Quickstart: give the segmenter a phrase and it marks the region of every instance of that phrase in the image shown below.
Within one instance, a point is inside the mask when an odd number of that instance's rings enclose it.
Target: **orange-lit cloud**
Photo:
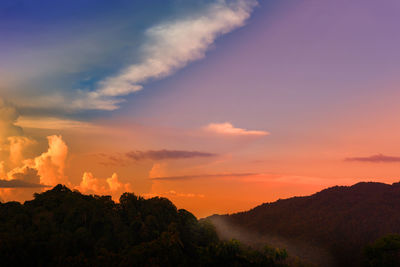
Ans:
[[[100,130],[100,127],[87,122],[53,117],[38,117],[20,116],[14,124],[23,128],[42,129],[56,130],[71,129],[83,131],[89,131]]]
[[[149,178],[151,178],[153,179],[166,176],[168,172],[167,169],[167,165],[164,161],[163,163],[154,163],[149,173]]]
[[[227,122],[223,123],[211,123],[205,127],[206,131],[214,133],[223,135],[240,136],[265,136],[269,135],[269,132],[265,131],[257,130],[249,130],[241,128],[234,127],[231,123]]]
[[[97,178],[90,172],[84,172],[80,185],[79,185],[74,188],[83,193],[87,193],[103,195],[112,195],[116,200],[123,193],[132,191],[132,187],[130,183],[124,183],[120,182],[117,174],[115,172],[110,178],[104,179]]]
[[[21,163],[24,158],[23,155],[23,151],[30,146],[36,143],[35,141],[26,137],[22,136],[10,136],[12,137],[8,137],[9,145],[9,157],[11,162],[16,165]]]
[[[13,136],[19,136],[23,134],[22,128],[19,127],[15,125],[16,122],[19,116],[19,114],[15,107],[0,98],[0,144],[1,144],[6,141],[8,137]]]
[[[55,185],[60,183],[64,184],[68,184],[68,180],[64,173],[65,167],[65,163],[68,153],[68,148],[61,136],[49,136],[48,139],[49,146],[48,151],[35,158],[34,160],[27,160],[28,166],[32,166],[37,169],[40,176],[40,183],[48,185]]]

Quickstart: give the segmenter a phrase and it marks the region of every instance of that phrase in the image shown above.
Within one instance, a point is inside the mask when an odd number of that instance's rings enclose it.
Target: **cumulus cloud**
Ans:
[[[33,168],[26,166],[25,166],[21,168],[16,168],[11,171],[7,174],[7,180],[10,181],[16,180],[26,182],[24,183],[39,184],[40,182],[40,177],[37,170]]]
[[[47,137],[49,146],[48,150],[32,160],[27,160],[27,165],[37,170],[40,177],[40,183],[50,185],[55,185],[60,183],[64,184],[68,184],[68,180],[64,173],[65,167],[65,163],[67,158],[68,152],[68,148],[61,136],[54,135]]]
[[[80,92],[81,96],[75,100],[72,104],[75,108],[86,109],[94,109],[113,110],[118,108],[118,104],[122,101],[119,97],[127,95],[142,89],[142,84],[151,79],[157,79],[165,77],[184,67],[190,62],[203,58],[209,46],[213,44],[216,38],[221,35],[228,33],[237,28],[243,26],[250,15],[257,2],[256,0],[238,0],[228,1],[220,0],[215,3],[210,4],[196,14],[191,14],[190,16],[162,23],[149,28],[146,33],[147,40],[142,48],[142,60],[138,63],[130,66],[121,71],[118,75],[106,78],[99,83],[99,87],[95,90],[90,92]]]
[[[35,141],[29,138],[22,136],[10,136],[12,137],[8,137],[9,145],[9,156],[10,160],[13,164],[17,164],[21,163],[24,158],[23,153],[26,148],[36,143]]]
[[[269,135],[269,132],[265,131],[257,130],[249,130],[241,128],[234,127],[231,123],[227,122],[223,122],[225,123],[211,123],[205,127],[205,130],[209,132],[223,135],[238,136],[265,136]]]
[[[376,154],[378,155],[374,155],[366,157],[354,157],[346,158],[345,161],[363,162],[380,163],[387,163],[400,162],[400,157],[394,156],[389,156],[381,154]]]
[[[115,172],[110,178],[104,179],[97,178],[90,172],[84,172],[80,185],[79,185],[74,188],[83,193],[87,193],[103,195],[111,195],[117,199],[122,193],[132,191],[132,187],[130,183],[122,183],[119,179],[117,174]]]
[[[0,162],[0,175],[3,180],[12,181],[20,181],[13,183],[13,187],[15,187],[22,182],[32,184],[40,184],[44,186],[53,186],[60,183],[69,185],[68,180],[64,173],[66,160],[68,153],[68,148],[61,136],[54,135],[47,137],[48,141],[48,147],[47,151],[36,157],[32,158],[24,159],[21,151],[23,147],[35,141],[21,137],[15,137],[11,138],[9,151],[10,155],[10,160],[16,162],[20,162],[22,165],[7,171],[4,161]]]

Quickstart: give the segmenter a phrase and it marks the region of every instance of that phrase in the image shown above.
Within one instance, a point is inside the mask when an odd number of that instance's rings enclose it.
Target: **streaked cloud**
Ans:
[[[0,188],[41,188],[52,187],[50,186],[49,186],[41,184],[37,184],[24,181],[15,179],[13,180],[0,180]]]
[[[175,150],[171,150],[163,149],[161,150],[148,150],[146,151],[136,150],[125,153],[119,154],[110,154],[102,153],[95,155],[101,158],[100,164],[107,166],[111,166],[116,165],[121,166],[125,166],[132,162],[139,161],[148,160],[152,161],[171,160],[185,159],[200,158],[206,158],[215,157],[219,154],[197,151]]]
[[[161,197],[165,197],[169,198],[174,197],[195,198],[203,198],[206,196],[203,194],[187,193],[183,193],[175,191],[176,190],[169,190],[169,191],[161,193],[146,193],[141,195],[146,198]]]
[[[205,127],[206,131],[214,133],[223,135],[240,136],[265,136],[269,135],[269,132],[260,130],[249,130],[247,129],[234,127],[230,122],[225,122],[223,123],[211,123]]]
[[[142,52],[143,56],[140,62],[127,67],[118,74],[107,78],[99,82],[99,86],[96,90],[88,92],[81,92],[82,96],[76,99],[72,104],[75,108],[82,109],[94,109],[113,110],[118,108],[118,104],[124,100],[119,97],[133,93],[142,89],[144,83],[152,79],[159,79],[170,75],[179,69],[185,67],[188,63],[203,58],[209,46],[213,44],[216,38],[221,35],[228,33],[237,28],[244,25],[246,20],[250,17],[251,12],[257,3],[255,0],[245,0],[225,1],[221,0],[211,4],[197,13],[174,20],[161,23],[150,28],[146,32],[146,41],[142,47]]]
[[[79,121],[53,117],[40,117],[20,116],[14,124],[23,128],[42,129],[56,130],[73,129],[86,130],[84,131],[91,130],[97,130],[101,127],[99,127],[87,122],[83,122]]]
[[[174,176],[167,176],[163,177],[159,176],[158,177],[150,176],[151,181],[152,180],[165,181],[184,180],[196,179],[207,178],[212,178],[231,177],[246,177],[255,175],[259,175],[256,173],[229,173],[225,174],[214,174],[194,175]]]
[[[132,151],[125,154],[129,158],[137,161],[146,159],[155,160],[178,159],[198,158],[201,157],[213,157],[217,155],[213,153],[195,151],[173,150],[169,150],[163,149],[165,150],[160,150],[138,151]]]
[[[389,163],[400,162],[400,157],[394,156],[389,156],[381,154],[376,154],[378,155],[374,155],[365,157],[354,157],[346,158],[345,161],[361,162],[380,163]]]

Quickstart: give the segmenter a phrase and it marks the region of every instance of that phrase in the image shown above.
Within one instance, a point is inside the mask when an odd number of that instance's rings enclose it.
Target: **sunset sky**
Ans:
[[[107,194],[118,200],[120,194],[128,190],[144,197],[161,196],[171,199],[178,207],[187,209],[199,217],[247,210],[259,204],[293,196],[307,195],[332,185],[348,185],[363,181],[396,182],[400,180],[400,89],[400,1],[396,0],[154,0],[147,1],[109,0],[1,0],[0,8],[0,201],[32,199],[32,194],[61,183],[87,194]]]

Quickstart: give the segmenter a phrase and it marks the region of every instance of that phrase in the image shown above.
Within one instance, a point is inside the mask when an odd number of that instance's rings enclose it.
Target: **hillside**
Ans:
[[[400,233],[400,183],[395,183],[391,185],[380,183],[364,182],[349,186],[336,186],[306,197],[297,197],[264,204],[246,212],[220,216],[216,215],[209,218],[214,222],[222,237],[236,237],[246,242],[253,241],[267,241],[273,244],[286,244],[289,253],[293,253],[322,265],[321,261],[313,259],[307,255],[320,255],[322,251],[331,256],[330,264],[336,266],[354,266],[361,265],[363,260],[363,249],[366,245],[383,236],[392,233]],[[249,233],[257,238],[248,238]],[[306,246],[310,251],[303,252]],[[226,232],[227,227],[234,230]]]
[[[17,202],[0,203],[0,248],[1,266],[224,266],[286,266],[286,251],[267,247],[257,251],[245,246],[234,240],[228,241],[219,241],[213,225],[206,221],[199,222],[191,213],[182,209],[178,210],[168,199],[159,197],[144,199],[131,193],[124,193],[120,198],[119,203],[115,203],[110,196],[83,195],[77,191],[73,191],[59,184],[51,190],[35,195],[33,200],[21,204]]]

